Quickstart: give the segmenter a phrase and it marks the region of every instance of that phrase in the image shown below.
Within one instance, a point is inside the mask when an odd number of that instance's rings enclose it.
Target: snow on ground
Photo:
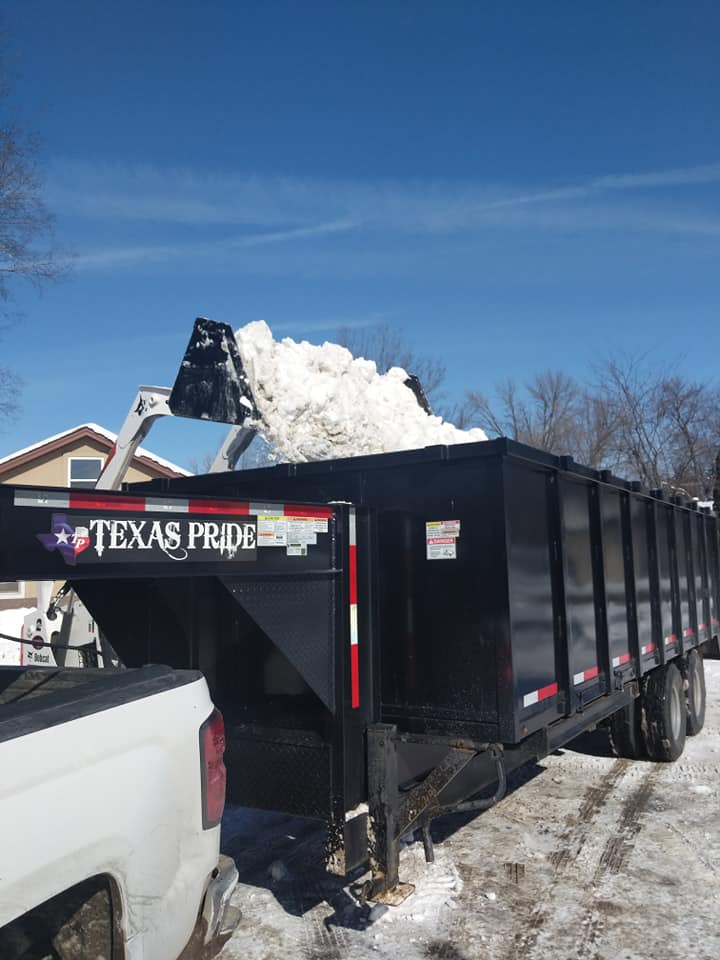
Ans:
[[[31,608],[16,608],[18,609],[0,610],[0,633],[5,633],[15,637],[20,637],[25,615],[31,612]],[[20,657],[21,645],[0,637],[0,666],[15,665],[20,664]]]
[[[407,372],[397,367],[380,376],[373,361],[354,357],[346,348],[327,342],[319,346],[286,338],[275,342],[268,325],[256,320],[235,332],[239,351],[250,382],[261,419],[258,432],[272,445],[280,459],[293,462],[311,461],[418,448],[439,444],[451,444],[487,440],[485,433],[478,428],[462,431],[439,417],[426,414],[406,384]]]
[[[236,858],[242,881],[235,897],[244,914],[240,926],[221,954],[221,960],[370,960],[428,960],[718,960],[720,952],[720,661],[707,661],[708,713],[704,732],[689,740],[681,760],[669,765],[613,759],[603,733],[588,734],[565,749],[513,777],[511,793],[498,806],[482,814],[450,816],[433,824],[437,862],[426,865],[419,841],[402,850],[401,879],[415,883],[418,891],[398,908],[359,907],[350,887],[322,870],[322,833],[311,822],[236,808],[229,810],[224,821],[224,849]]]

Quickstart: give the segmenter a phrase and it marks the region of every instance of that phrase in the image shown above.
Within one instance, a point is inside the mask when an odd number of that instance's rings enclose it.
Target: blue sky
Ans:
[[[15,59],[14,115],[41,135],[47,200],[57,216],[57,241],[75,262],[71,278],[43,292],[17,291],[25,319],[0,342],[0,362],[13,365],[26,382],[20,418],[0,430],[0,455],[86,420],[117,430],[139,383],[171,383],[196,314],[242,324],[264,318],[276,334],[322,341],[343,325],[393,323],[421,350],[447,363],[451,391],[485,389],[507,376],[522,378],[550,366],[581,376],[596,358],[614,350],[649,351],[652,359],[704,380],[717,378],[720,286],[720,6],[712,2],[485,2],[188,2],[6,0],[4,17]],[[168,422],[153,430],[147,446],[183,465],[217,444],[219,428]]]

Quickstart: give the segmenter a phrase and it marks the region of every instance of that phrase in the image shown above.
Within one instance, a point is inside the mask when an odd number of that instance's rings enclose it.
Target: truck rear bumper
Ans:
[[[241,915],[239,907],[232,904],[231,900],[239,879],[234,860],[221,854],[216,870],[207,888],[201,916],[204,932],[203,942],[206,947],[217,941],[221,943],[231,935],[238,923]]]

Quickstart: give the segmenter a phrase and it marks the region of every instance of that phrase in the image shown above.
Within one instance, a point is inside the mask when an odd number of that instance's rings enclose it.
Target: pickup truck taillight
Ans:
[[[225,734],[223,717],[219,710],[215,709],[208,719],[204,722],[200,729],[201,782],[202,786],[202,821],[204,830],[217,826],[221,821],[224,809],[226,790],[226,770],[223,760],[225,745]]]

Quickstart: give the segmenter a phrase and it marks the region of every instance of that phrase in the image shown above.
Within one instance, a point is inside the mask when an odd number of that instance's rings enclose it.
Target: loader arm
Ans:
[[[139,447],[156,420],[161,417],[173,415],[169,405],[171,388],[141,386],[132,404],[125,420],[110,451],[95,487],[102,490],[118,490]]]

